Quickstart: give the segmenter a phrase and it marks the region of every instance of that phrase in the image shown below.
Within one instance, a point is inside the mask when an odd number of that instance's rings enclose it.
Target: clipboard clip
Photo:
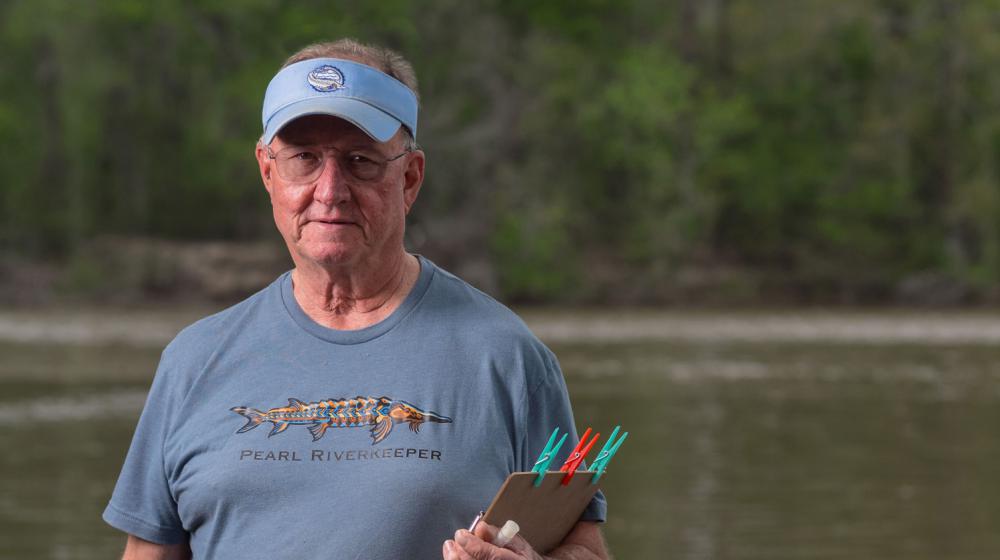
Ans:
[[[591,465],[591,470],[595,472],[591,479],[591,484],[595,484],[601,477],[606,469],[608,464],[628,435],[626,431],[616,443],[615,439],[620,430],[620,426],[616,426],[611,435]]]
[[[533,467],[531,472],[539,473],[534,483],[535,488],[541,485],[549,465],[553,460],[565,441],[568,433],[564,433],[557,443],[553,446],[554,441],[558,434],[559,429],[557,426],[551,435],[545,447]]]
[[[600,433],[595,434],[593,438],[587,443],[587,439],[592,431],[589,426],[581,438],[577,445],[571,453],[569,457],[559,470],[566,473],[561,482],[562,486],[567,486],[585,457],[599,437]]]

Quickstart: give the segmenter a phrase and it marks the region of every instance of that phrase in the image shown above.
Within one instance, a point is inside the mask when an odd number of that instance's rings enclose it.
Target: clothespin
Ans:
[[[597,482],[601,477],[606,469],[608,464],[628,435],[626,431],[616,443],[615,439],[620,429],[620,426],[616,426],[608,440],[598,455],[592,463],[591,468],[595,473],[592,477],[591,482],[593,484]]]
[[[534,483],[535,488],[541,485],[547,470],[549,466],[561,448],[568,434],[564,433],[555,446],[552,445],[559,431],[558,426],[553,432],[541,454],[533,466],[532,471],[538,473]]]
[[[561,483],[565,486],[568,485],[574,474],[585,457],[601,434],[597,433],[587,444],[586,441],[591,432],[591,428],[589,426],[563,466],[559,470],[567,473],[563,478]]]
[[[556,427],[552,433],[543,450],[534,464],[531,472],[538,472],[540,466],[545,460],[549,458],[549,453],[558,434],[560,428]]]

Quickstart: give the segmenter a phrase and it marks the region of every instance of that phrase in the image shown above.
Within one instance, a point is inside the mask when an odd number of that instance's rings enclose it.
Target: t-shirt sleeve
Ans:
[[[111,526],[148,541],[160,544],[175,544],[186,541],[187,537],[179,518],[176,502],[171,493],[165,468],[163,449],[171,419],[171,413],[178,409],[179,401],[174,386],[177,380],[171,379],[168,353],[164,351],[121,472],[109,503],[101,517]]]
[[[558,427],[561,434],[568,431],[569,435],[548,470],[558,469],[566,459],[579,440],[576,430],[574,418],[564,378],[556,358],[548,349],[543,347],[540,358],[544,370],[533,388],[529,384],[524,423],[524,442],[521,446],[518,469],[522,471],[530,471],[535,461],[544,448],[554,428]],[[603,493],[599,491],[591,501],[581,516],[580,521],[606,522],[607,505]]]

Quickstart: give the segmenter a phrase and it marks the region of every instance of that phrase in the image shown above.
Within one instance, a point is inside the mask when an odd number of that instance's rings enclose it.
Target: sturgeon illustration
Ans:
[[[242,406],[229,409],[247,418],[247,423],[235,433],[243,433],[253,429],[265,422],[271,422],[273,426],[268,437],[281,433],[291,425],[307,425],[314,442],[322,438],[328,428],[335,427],[339,428],[371,426],[372,445],[378,444],[388,436],[395,424],[402,422],[408,423],[410,430],[417,433],[424,422],[451,423],[453,419],[431,411],[425,411],[405,401],[391,399],[385,396],[371,397],[358,396],[351,399],[330,399],[307,403],[294,398],[288,398],[288,406],[277,407],[264,411]]]

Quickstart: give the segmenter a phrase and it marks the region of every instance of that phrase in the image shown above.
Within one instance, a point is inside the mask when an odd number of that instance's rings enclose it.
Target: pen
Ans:
[[[479,512],[476,516],[471,524],[468,529],[469,532],[474,532],[474,530],[483,516],[484,515],[484,511],[479,511]]]
[[[497,536],[493,543],[495,546],[503,548],[516,536],[519,531],[519,525],[513,520],[508,520],[498,532]]]

